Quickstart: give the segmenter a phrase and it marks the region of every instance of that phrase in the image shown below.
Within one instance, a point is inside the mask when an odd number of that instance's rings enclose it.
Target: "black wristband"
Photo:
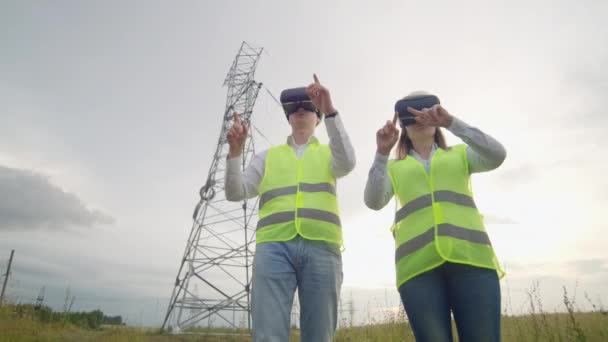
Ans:
[[[335,112],[328,114],[325,115],[325,119],[332,118],[334,118],[337,114],[338,116],[338,111],[335,111]]]

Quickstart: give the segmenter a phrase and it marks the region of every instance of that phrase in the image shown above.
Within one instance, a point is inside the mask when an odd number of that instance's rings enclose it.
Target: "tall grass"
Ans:
[[[527,293],[528,297],[529,311],[526,315],[510,315],[507,310],[503,313],[501,321],[501,334],[503,341],[532,342],[542,341],[551,342],[571,341],[576,342],[608,342],[608,313],[601,304],[597,305],[586,296],[592,307],[592,311],[583,312],[578,309],[576,303],[576,296],[569,295],[567,289],[563,287],[563,312],[547,312],[543,305],[539,283],[535,282]],[[405,314],[402,309],[395,313],[387,313],[381,317],[368,318],[369,324],[362,326],[338,330],[336,341],[380,341],[384,342],[395,341],[415,341],[412,331],[407,322]],[[456,342],[458,341],[456,328],[453,323],[453,333]],[[511,305],[508,297],[506,306]]]
[[[601,303],[596,304],[585,294],[585,298],[591,305],[592,311],[583,312],[577,308],[576,294],[570,295],[564,286],[563,291],[563,312],[547,312],[543,305],[539,284],[535,282],[528,292],[528,313],[524,315],[513,315],[506,311],[502,314],[502,341],[533,342],[539,341],[556,342],[569,341],[583,342],[608,341],[608,313]],[[161,335],[158,329],[144,329],[120,326],[103,326],[98,329],[86,329],[75,325],[66,320],[52,321],[43,321],[36,313],[18,310],[18,306],[10,304],[0,307],[0,342],[9,341],[180,341],[205,341],[214,342],[227,341],[240,342],[251,341],[250,337],[238,336],[216,336],[222,329],[211,329],[193,330],[191,335]],[[367,325],[358,326],[338,329],[335,342],[360,342],[373,341],[390,342],[394,341],[404,342],[415,341],[409,325],[404,310],[400,307],[373,315],[369,313]],[[299,331],[294,329],[290,341],[299,341]],[[455,340],[458,341],[456,330],[453,326]]]

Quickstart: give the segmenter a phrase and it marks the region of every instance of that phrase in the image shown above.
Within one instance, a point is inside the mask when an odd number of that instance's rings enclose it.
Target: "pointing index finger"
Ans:
[[[317,73],[313,73],[313,78],[315,83],[317,84],[321,83],[320,82],[316,74]]]
[[[416,116],[424,114],[424,112],[422,111],[417,110],[411,107],[407,107],[407,110],[412,114]]]

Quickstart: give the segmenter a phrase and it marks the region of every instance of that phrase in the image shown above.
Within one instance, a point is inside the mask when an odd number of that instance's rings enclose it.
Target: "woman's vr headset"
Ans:
[[[282,91],[280,97],[280,102],[288,119],[289,115],[295,112],[300,108],[308,111],[315,112],[320,119],[321,117],[321,113],[312,102],[309,96],[307,95],[305,87],[301,87],[297,88],[287,89]]]
[[[418,95],[397,101],[395,105],[395,111],[398,112],[399,120],[401,127],[404,127],[416,123],[415,116],[408,111],[407,108],[410,107],[419,111],[425,108],[430,108],[437,104],[440,104],[438,97],[434,95]]]

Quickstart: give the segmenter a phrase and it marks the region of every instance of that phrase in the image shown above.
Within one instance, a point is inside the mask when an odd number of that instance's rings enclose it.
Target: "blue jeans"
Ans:
[[[440,266],[415,277],[400,286],[399,291],[411,327],[417,342],[434,342],[453,341],[450,312],[452,311],[456,324],[460,342],[500,342],[500,289],[497,271],[461,264],[446,262]]]
[[[319,241],[308,240],[298,236],[292,240],[283,242],[265,242],[257,245],[254,259],[252,299],[253,342],[289,342],[290,317],[295,291],[297,287],[300,306],[300,320],[301,342],[332,342],[337,324],[337,305],[343,277],[340,246]]]

